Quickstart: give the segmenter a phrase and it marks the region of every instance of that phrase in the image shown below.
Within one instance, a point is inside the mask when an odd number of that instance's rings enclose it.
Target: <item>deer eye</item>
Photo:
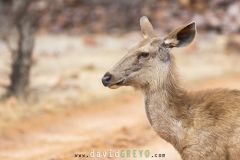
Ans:
[[[141,52],[138,56],[138,58],[148,58],[149,57],[149,53],[147,52]]]

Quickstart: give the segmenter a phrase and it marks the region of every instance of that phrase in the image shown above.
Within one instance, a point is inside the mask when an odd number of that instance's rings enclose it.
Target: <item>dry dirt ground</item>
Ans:
[[[79,154],[88,153],[92,150],[99,151],[105,151],[123,149],[139,149],[149,150],[154,154],[156,153],[165,154],[165,158],[160,158],[158,159],[171,160],[180,160],[179,156],[170,144],[158,137],[150,127],[145,116],[142,100],[140,95],[130,92],[123,95],[116,96],[112,98],[104,100],[103,102],[92,102],[90,107],[85,107],[64,113],[52,115],[43,115],[46,117],[38,117],[23,123],[15,124],[15,127],[7,129],[4,131],[0,138],[0,160],[35,160],[39,159],[44,160],[66,160],[85,159],[83,158],[76,158],[74,154]],[[193,89],[215,87],[240,88],[240,76],[230,76],[217,79],[210,79],[203,83],[191,84]],[[112,159],[110,158],[101,158],[104,159]]]

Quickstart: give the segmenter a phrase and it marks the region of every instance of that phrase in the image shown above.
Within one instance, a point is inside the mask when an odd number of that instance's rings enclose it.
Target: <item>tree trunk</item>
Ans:
[[[18,47],[16,53],[13,53],[12,72],[10,78],[11,83],[10,84],[9,89],[10,95],[15,95],[13,96],[19,97],[23,96],[27,91],[29,86],[30,72],[31,67],[32,63],[32,55],[34,44],[34,37],[36,28],[35,28],[31,22],[26,19],[24,20],[23,20],[17,24],[17,29],[19,34]]]

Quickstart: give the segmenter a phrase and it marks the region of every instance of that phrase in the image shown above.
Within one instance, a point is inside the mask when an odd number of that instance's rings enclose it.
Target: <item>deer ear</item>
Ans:
[[[187,45],[191,43],[193,40],[196,34],[196,27],[195,22],[192,22],[188,24],[175,30],[169,34],[164,39],[164,45],[168,46],[169,48],[178,47],[182,47]]]
[[[140,23],[141,31],[143,35],[144,38],[150,38],[155,36],[154,30],[152,25],[146,16],[142,16],[140,19]]]

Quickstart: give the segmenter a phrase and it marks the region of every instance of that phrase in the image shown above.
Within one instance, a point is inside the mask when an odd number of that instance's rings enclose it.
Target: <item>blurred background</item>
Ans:
[[[148,149],[153,153],[166,154],[164,160],[180,160],[179,156],[172,146],[157,136],[151,128],[147,120],[143,104],[142,96],[139,92],[127,87],[123,87],[117,90],[111,90],[102,86],[101,81],[102,75],[124,55],[129,47],[142,39],[139,24],[139,18],[144,15],[148,16],[158,34],[162,37],[175,28],[192,21],[197,23],[198,34],[194,42],[186,48],[173,49],[173,54],[175,54],[182,85],[190,90],[196,90],[219,87],[240,88],[240,1],[234,0],[97,0],[0,0],[0,149],[0,160],[68,160],[83,159],[75,156],[84,153],[88,154],[91,150],[102,151],[125,149]],[[121,159],[119,158],[101,158],[105,159]]]

